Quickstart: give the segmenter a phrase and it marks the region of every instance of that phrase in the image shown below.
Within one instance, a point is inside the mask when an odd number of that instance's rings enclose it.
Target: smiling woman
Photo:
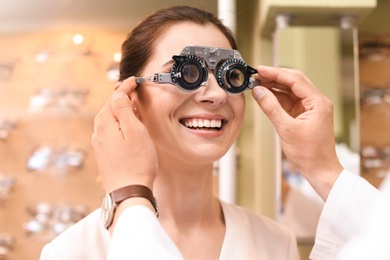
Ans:
[[[171,73],[180,61],[171,58],[181,54],[185,46],[209,46],[201,50],[221,50],[236,54],[236,44],[231,32],[211,13],[188,6],[178,6],[157,11],[142,21],[128,36],[122,46],[122,59],[120,65],[120,79],[111,98],[96,117],[92,141],[103,182],[107,193],[104,207],[95,211],[48,244],[42,252],[41,259],[107,259],[107,255],[115,259],[128,259],[139,249],[132,246],[131,241],[137,239],[126,227],[130,223],[126,216],[137,216],[138,207],[129,207],[134,204],[133,196],[138,197],[137,204],[144,205],[159,213],[158,220],[162,226],[160,233],[168,245],[177,246],[176,256],[182,256],[187,259],[299,259],[294,236],[291,232],[274,221],[265,217],[256,215],[248,210],[222,201],[213,196],[213,162],[220,159],[236,140],[242,127],[245,109],[245,98],[242,92],[253,82],[249,79],[254,72],[238,57],[223,57],[222,65],[226,59],[233,58],[232,77],[236,80],[235,67],[242,73],[243,79],[240,90],[233,94],[222,83],[233,84],[229,73],[222,73],[224,78],[219,81],[210,64],[198,53],[184,53],[184,57],[196,60],[208,75],[189,91],[184,91],[173,82],[181,76]],[[138,87],[135,76],[148,77],[157,73],[164,74],[168,82],[143,81]],[[134,192],[134,183],[143,187]],[[103,224],[99,217],[102,212]],[[159,258],[158,251],[154,255]]]

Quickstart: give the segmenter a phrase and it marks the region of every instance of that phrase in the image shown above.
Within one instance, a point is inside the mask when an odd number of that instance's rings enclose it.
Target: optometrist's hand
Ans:
[[[299,71],[291,69],[287,69],[262,66],[257,66],[258,76],[263,85],[253,89],[252,94],[259,105],[272,122],[280,138],[282,148],[288,160],[295,165],[300,172],[309,182],[321,197],[325,200],[337,178],[343,169],[337,157],[335,149],[335,144],[333,114],[333,105],[331,101],[319,91],[306,75]]]
[[[95,118],[94,125],[94,132],[92,136],[92,144],[104,187],[107,193],[124,186],[135,184],[139,184],[147,186],[152,189],[154,180],[158,169],[157,155],[156,150],[147,130],[141,122],[135,115],[133,111],[132,101],[130,98],[130,94],[136,87],[135,77],[131,77],[121,83],[118,83],[114,92],[101,110]]]

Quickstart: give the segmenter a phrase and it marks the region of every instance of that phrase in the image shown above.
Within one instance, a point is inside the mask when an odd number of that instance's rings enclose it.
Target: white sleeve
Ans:
[[[163,229],[153,212],[149,209],[143,206],[132,206],[122,212],[118,219],[112,236],[107,259],[109,260],[132,259],[168,259],[172,260],[179,259],[184,259],[176,246],[164,229]],[[129,250],[129,245],[131,245],[131,250]]]
[[[375,188],[364,179],[350,172],[344,170],[338,178],[331,191],[326,202],[320,218],[316,235],[315,244],[309,258],[314,260],[331,259],[337,259],[337,257],[349,241],[361,233],[363,228],[370,220],[375,203],[380,201],[383,196],[380,191]]]
[[[41,254],[39,260],[61,260],[61,258],[53,246],[49,243],[44,246],[41,252]]]
[[[361,233],[348,241],[338,256],[337,260],[352,259],[356,260],[377,259],[390,259],[389,235],[390,233],[390,197],[384,197],[382,199],[373,203],[375,206],[370,219],[363,225]]]

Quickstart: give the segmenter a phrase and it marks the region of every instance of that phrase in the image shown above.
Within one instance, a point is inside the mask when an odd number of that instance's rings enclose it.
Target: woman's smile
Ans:
[[[181,119],[180,122],[183,125],[188,128],[198,130],[211,130],[216,131],[221,130],[221,129],[226,122],[226,120],[218,119],[210,119],[192,118],[188,118],[186,119]]]

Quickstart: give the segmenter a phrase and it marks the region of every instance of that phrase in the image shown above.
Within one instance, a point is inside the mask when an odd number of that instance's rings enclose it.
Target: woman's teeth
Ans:
[[[217,129],[221,128],[222,124],[222,120],[215,120],[197,119],[191,119],[193,120],[188,120],[184,121],[184,125],[189,128],[204,128]]]

